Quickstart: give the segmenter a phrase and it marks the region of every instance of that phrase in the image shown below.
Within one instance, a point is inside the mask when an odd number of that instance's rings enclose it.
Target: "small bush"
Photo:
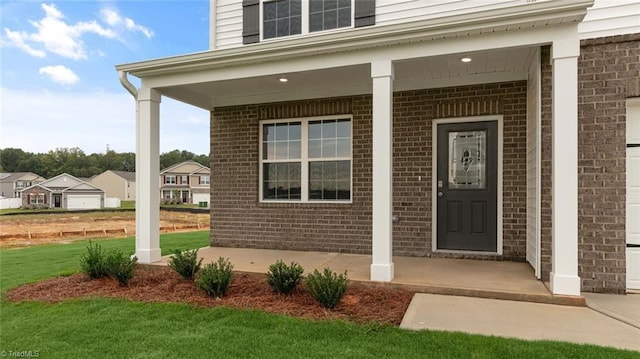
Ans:
[[[175,250],[174,253],[168,261],[168,266],[174,270],[185,279],[189,280],[193,280],[197,272],[201,269],[202,259],[197,260],[198,248],[193,250],[187,251]]]
[[[228,259],[220,257],[217,262],[210,263],[204,266],[200,272],[196,281],[196,285],[210,296],[220,298],[226,294],[233,277],[233,271],[232,273],[233,266]]]
[[[270,265],[267,274],[267,282],[274,291],[283,294],[290,294],[302,280],[302,274],[304,270],[297,262],[293,262],[288,266],[281,260],[279,260],[275,263]]]
[[[133,278],[135,269],[137,264],[137,257],[132,257],[125,254],[120,249],[115,249],[106,255],[106,265],[107,271],[110,276],[118,281],[121,286],[126,286],[131,279]]]
[[[347,278],[346,273],[338,275],[327,267],[322,274],[316,269],[306,277],[306,282],[313,298],[315,298],[323,307],[331,309],[335,308],[347,289]]]
[[[108,274],[106,263],[106,254],[100,245],[93,243],[89,240],[89,244],[87,247],[87,253],[83,254],[81,258],[81,268],[82,272],[86,273],[89,277],[93,279],[100,278],[107,276]]]

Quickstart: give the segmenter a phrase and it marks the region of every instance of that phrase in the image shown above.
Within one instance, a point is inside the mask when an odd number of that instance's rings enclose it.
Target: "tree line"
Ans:
[[[26,152],[18,148],[0,149],[0,172],[32,172],[49,179],[64,172],[77,177],[91,177],[107,170],[127,171],[135,172],[135,153],[130,152],[120,153],[110,150],[105,153],[95,153],[87,155],[80,148],[58,148],[47,153],[36,153]],[[160,168],[163,169],[183,161],[192,160],[209,167],[209,155],[198,155],[188,151],[173,150],[160,155]]]

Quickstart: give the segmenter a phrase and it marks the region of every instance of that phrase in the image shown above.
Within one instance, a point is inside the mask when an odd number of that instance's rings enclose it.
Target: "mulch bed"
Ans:
[[[274,293],[267,284],[265,278],[246,274],[237,274],[226,296],[220,299],[211,298],[198,289],[192,282],[181,279],[177,274],[169,269],[164,268],[155,270],[138,270],[128,286],[122,287],[114,280],[110,278],[92,280],[84,274],[76,274],[66,277],[59,277],[32,284],[25,285],[6,292],[6,298],[11,301],[42,301],[54,303],[73,298],[84,298],[99,297],[122,298],[143,302],[177,302],[206,307],[223,306],[242,309],[256,309],[295,317],[315,319],[340,319],[360,323],[375,323],[399,325],[414,293],[402,289],[350,284],[344,296],[336,308],[330,310],[323,308],[313,299],[303,284],[290,295],[284,296]]]

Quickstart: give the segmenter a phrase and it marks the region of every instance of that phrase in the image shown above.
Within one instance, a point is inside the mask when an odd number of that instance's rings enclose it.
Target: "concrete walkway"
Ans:
[[[468,333],[516,338],[530,340],[549,340],[591,344],[640,351],[640,328],[611,317],[587,307],[567,306],[466,297],[425,294],[418,293],[414,297],[401,324],[401,328],[418,330],[423,329],[464,332]],[[596,300],[603,309],[618,313],[623,318],[640,315],[640,295],[607,295],[599,294]],[[591,295],[587,294],[587,304],[591,302]]]

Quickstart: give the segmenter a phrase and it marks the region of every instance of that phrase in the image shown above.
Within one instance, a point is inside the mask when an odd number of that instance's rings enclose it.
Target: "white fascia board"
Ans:
[[[405,44],[393,46],[370,48],[357,51],[291,58],[283,57],[279,61],[245,64],[221,69],[217,71],[210,69],[193,69],[189,72],[177,69],[172,73],[145,78],[145,85],[154,88],[158,88],[201,83],[212,82],[281,74],[356,65],[368,64],[374,61],[394,61],[460,53],[462,48],[466,52],[470,52],[506,48],[549,44],[555,39],[559,39],[575,33],[576,23],[572,24],[534,28],[524,31],[511,31],[486,33],[481,35],[455,38],[445,38],[437,40]]]
[[[441,18],[396,24],[385,26],[377,26],[345,30],[254,44],[230,49],[210,51],[115,66],[117,70],[126,72],[140,78],[209,69],[234,67],[238,65],[254,65],[258,63],[289,58],[305,57],[398,44],[409,43],[448,37],[456,34],[490,28],[521,24],[527,22],[546,22],[550,19],[560,19],[567,18],[574,22],[583,20],[587,8],[593,4],[593,0],[565,0],[530,3],[509,7]]]

